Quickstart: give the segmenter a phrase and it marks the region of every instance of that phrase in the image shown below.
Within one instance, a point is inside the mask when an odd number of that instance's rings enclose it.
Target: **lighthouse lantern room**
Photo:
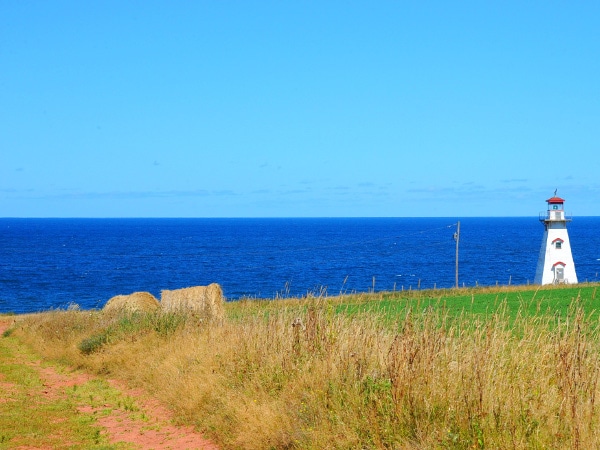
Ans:
[[[543,285],[550,284],[575,284],[578,282],[573,259],[571,249],[566,223],[572,221],[565,216],[564,205],[565,200],[556,196],[556,190],[554,196],[547,200],[548,208],[546,212],[540,214],[540,220],[544,225],[545,229],[539,256],[534,283]]]

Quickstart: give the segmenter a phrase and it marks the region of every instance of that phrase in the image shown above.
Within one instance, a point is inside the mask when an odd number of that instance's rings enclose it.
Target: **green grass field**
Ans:
[[[518,314],[528,316],[566,317],[572,307],[582,307],[590,320],[599,320],[600,301],[596,299],[597,284],[554,287],[527,286],[496,288],[473,288],[475,289],[410,291],[391,293],[385,293],[379,296],[358,297],[352,301],[343,301],[336,306],[336,311],[350,314],[369,313],[380,313],[391,319],[402,318],[408,310],[421,311],[429,309],[443,310],[451,317],[463,316],[466,314],[481,318],[497,313],[500,309],[514,319]]]

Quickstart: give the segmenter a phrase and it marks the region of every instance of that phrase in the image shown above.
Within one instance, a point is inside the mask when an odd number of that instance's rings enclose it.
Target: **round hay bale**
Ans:
[[[142,312],[152,312],[157,310],[160,306],[159,302],[150,292],[137,292],[127,295],[117,295],[108,300],[102,311],[110,313],[115,312],[125,312],[129,313]]]
[[[221,286],[215,282],[207,286],[198,286],[173,290],[165,290],[161,291],[161,305],[164,310],[168,312],[187,313],[191,313],[200,315],[207,319],[217,319],[219,320],[223,318],[223,294]]]

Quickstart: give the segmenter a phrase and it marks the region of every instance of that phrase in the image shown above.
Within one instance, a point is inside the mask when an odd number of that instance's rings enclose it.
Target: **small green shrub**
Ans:
[[[107,336],[104,332],[103,334],[97,334],[83,340],[79,343],[78,348],[83,354],[90,354],[99,351],[102,347],[108,341]]]
[[[10,328],[8,329],[7,329],[2,333],[2,337],[8,337],[13,333],[14,329]]]
[[[149,316],[149,318],[151,321],[151,325],[153,330],[160,335],[165,337],[171,335],[181,326],[185,325],[187,318],[184,314],[170,313],[162,313]]]
[[[178,328],[186,323],[187,318],[185,314],[175,313],[167,313],[160,312],[156,313],[136,313],[122,316],[107,332],[116,338],[127,336],[133,336],[150,332],[154,332],[162,336],[167,336],[173,334]]]
[[[162,336],[167,336],[171,335],[180,327],[186,324],[186,316],[181,314],[167,313],[136,313],[130,314],[126,314],[116,318],[116,321],[105,326],[103,330],[89,337],[84,339],[79,343],[78,348],[83,354],[90,354],[100,350],[103,346],[109,342],[115,343],[124,340],[136,340],[140,338],[145,334],[154,332]]]

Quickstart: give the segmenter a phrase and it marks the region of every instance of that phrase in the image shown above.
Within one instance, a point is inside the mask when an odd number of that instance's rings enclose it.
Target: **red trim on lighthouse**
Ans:
[[[554,267],[558,265],[566,266],[567,265],[563,262],[559,261],[555,263],[554,262],[553,267]]]
[[[561,204],[565,202],[565,200],[559,197],[555,196],[551,198],[545,201],[550,204]]]
[[[561,242],[561,243],[565,241],[560,238],[557,238],[552,241],[553,244],[557,242]]]

